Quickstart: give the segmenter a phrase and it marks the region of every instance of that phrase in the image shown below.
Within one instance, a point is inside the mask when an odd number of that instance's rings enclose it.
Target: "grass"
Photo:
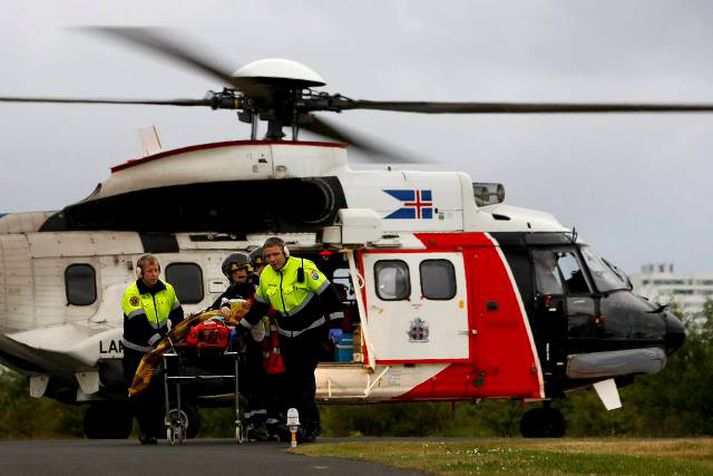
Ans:
[[[399,468],[416,470],[434,474],[461,475],[471,474],[488,475],[492,474],[591,475],[713,475],[713,438],[658,439],[606,438],[568,439],[557,440],[493,439],[444,439],[382,440],[376,439],[354,440],[343,443],[324,443],[300,446],[294,451],[303,455],[338,457],[372,462]]]

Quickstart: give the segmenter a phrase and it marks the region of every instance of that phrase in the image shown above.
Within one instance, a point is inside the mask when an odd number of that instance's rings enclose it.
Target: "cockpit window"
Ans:
[[[603,292],[607,292],[624,289],[629,289],[629,283],[623,273],[615,271],[606,261],[601,258],[589,247],[584,246],[580,249],[598,291]]]
[[[578,259],[575,250],[570,248],[558,248],[552,249],[532,250],[537,291],[542,294],[558,294],[569,293],[576,294],[589,293],[590,290]]]
[[[582,267],[573,249],[559,252],[559,260],[558,264],[565,281],[565,285],[569,293],[579,294],[591,292],[583,272]]]

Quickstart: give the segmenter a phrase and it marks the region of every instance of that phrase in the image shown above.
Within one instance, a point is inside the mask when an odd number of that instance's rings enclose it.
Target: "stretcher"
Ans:
[[[167,441],[170,445],[183,444],[187,438],[188,420],[186,412],[182,411],[182,386],[190,384],[202,384],[213,381],[221,382],[228,381],[233,381],[235,419],[234,423],[235,427],[234,435],[236,443],[241,444],[246,442],[245,428],[241,415],[239,385],[239,368],[240,352],[231,348],[224,350],[197,350],[194,346],[178,343],[163,354],[165,409],[164,421]],[[214,366],[218,371],[214,373],[201,373],[197,375],[187,374],[185,370],[197,356],[196,352],[210,352],[213,360],[220,364],[229,364]],[[229,368],[233,368],[231,373],[225,372]]]

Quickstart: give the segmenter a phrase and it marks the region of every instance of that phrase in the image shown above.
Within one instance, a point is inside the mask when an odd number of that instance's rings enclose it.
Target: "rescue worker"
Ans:
[[[254,304],[241,323],[244,328],[248,328],[262,318],[270,304],[277,312],[276,324],[280,337],[280,347],[286,369],[282,394],[285,401],[284,410],[293,407],[298,409],[302,426],[299,438],[304,442],[314,442],[320,431],[319,412],[315,401],[316,385],[314,373],[319,360],[320,342],[327,316],[339,311],[341,306],[336,290],[329,280],[323,275],[311,260],[288,256],[289,252],[283,240],[278,237],[271,237],[263,244],[263,255],[269,266],[264,269],[260,277]]]
[[[558,269],[558,259],[556,253],[548,250],[542,251],[538,250],[533,253],[535,268],[535,273],[537,289],[541,294],[562,294],[563,289]]]
[[[244,415],[248,425],[247,436],[249,440],[266,441],[269,437],[266,428],[267,409],[265,396],[268,391],[265,373],[262,364],[263,357],[262,342],[265,337],[265,326],[261,321],[251,328],[251,337],[244,340],[244,357],[241,361],[241,384],[247,403]],[[252,267],[249,254],[242,252],[237,252],[228,256],[222,263],[221,270],[229,281],[229,286],[226,290],[213,304],[208,310],[228,309],[223,307],[226,302],[232,299],[252,299],[255,292],[255,286],[252,282]]]
[[[275,322],[275,313],[271,307],[267,321],[269,333],[264,341],[263,350],[264,382],[267,389],[265,393],[267,412],[265,424],[270,439],[281,439],[288,440],[290,431],[284,426],[285,416],[282,409],[283,405],[280,396],[280,391],[283,387],[282,382],[284,371],[280,368],[271,368],[271,353],[279,352],[279,339]],[[249,254],[253,270],[251,280],[258,286],[260,276],[267,264],[264,258],[263,247],[259,246],[251,250]]]
[[[250,259],[253,269],[253,274],[252,278],[257,286],[259,283],[259,277],[263,270],[267,264],[265,260],[262,245],[250,251],[249,255]]]
[[[250,299],[254,295],[255,287],[250,281],[252,268],[249,257],[246,253],[238,252],[230,255],[224,260],[221,266],[221,270],[229,281],[229,285],[225,292],[218,297],[208,310],[216,310],[221,309],[227,300],[234,299]]]
[[[124,349],[123,364],[124,377],[129,386],[144,354],[154,348],[173,325],[178,324],[184,317],[183,310],[172,285],[159,279],[161,268],[158,260],[154,255],[146,254],[138,259],[136,267],[137,280],[126,288],[121,303],[123,314],[123,334],[122,341]],[[131,397],[130,404],[139,424],[140,431],[139,438],[141,444],[156,444],[156,437],[163,434],[161,406],[164,399],[161,384],[153,384],[137,396]]]

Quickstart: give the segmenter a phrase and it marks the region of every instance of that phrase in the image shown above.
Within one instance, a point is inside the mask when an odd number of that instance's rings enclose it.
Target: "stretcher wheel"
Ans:
[[[181,425],[175,426],[174,425],[166,427],[166,432],[167,440],[170,445],[181,444],[185,443],[186,437],[186,433]]]
[[[243,428],[242,423],[236,423],[235,430],[235,439],[236,443],[240,444],[244,444],[245,442],[245,433]]]
[[[175,445],[177,441],[176,434],[173,428],[169,426],[169,427],[166,428],[166,436],[167,440],[170,445]]]

